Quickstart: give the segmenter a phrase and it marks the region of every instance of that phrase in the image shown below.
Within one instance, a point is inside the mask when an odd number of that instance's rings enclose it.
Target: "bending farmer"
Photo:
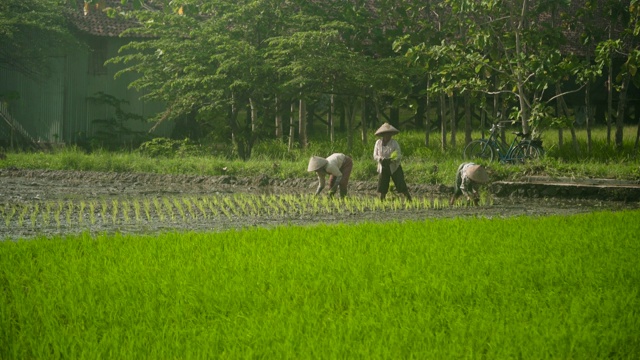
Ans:
[[[326,174],[329,174],[329,196],[333,197],[339,186],[340,196],[344,198],[347,194],[347,190],[350,174],[352,170],[353,164],[351,157],[341,153],[335,153],[326,158],[327,159],[317,156],[311,157],[308,167],[309,172],[315,171],[319,181],[315,194],[316,196],[325,188],[325,178]]]
[[[473,201],[474,205],[478,205],[479,201],[479,197],[477,189],[480,185],[485,184],[489,182],[489,178],[488,174],[483,166],[470,162],[461,164],[458,169],[456,174],[456,178],[454,186],[454,193],[450,200],[450,204],[453,205],[456,199],[461,195],[465,195],[468,201]]]

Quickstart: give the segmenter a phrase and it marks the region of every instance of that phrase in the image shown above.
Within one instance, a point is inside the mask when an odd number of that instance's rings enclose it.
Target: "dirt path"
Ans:
[[[555,214],[573,214],[601,210],[639,209],[640,203],[636,198],[622,197],[610,202],[605,192],[600,196],[582,196],[576,190],[566,191],[531,190],[531,183],[526,191],[512,191],[517,184],[502,184],[492,189],[493,195],[480,207],[449,206],[422,208],[403,204],[392,210],[333,211],[325,213],[287,209],[267,214],[214,214],[203,208],[199,217],[194,203],[194,213],[171,216],[167,213],[153,211],[153,203],[178,202],[176,208],[182,210],[181,201],[185,198],[203,202],[232,197],[238,194],[280,198],[289,195],[311,194],[315,188],[315,178],[279,180],[264,176],[252,178],[194,176],[63,171],[39,171],[0,169],[0,239],[30,238],[38,235],[52,236],[85,232],[96,233],[120,233],[151,234],[173,230],[216,231],[260,226],[269,227],[286,224],[301,225],[416,220],[459,217],[481,217],[494,218],[523,215],[540,216]],[[452,191],[449,186],[421,185],[412,184],[410,188],[415,201],[443,203]],[[353,182],[350,186],[350,197],[370,199],[375,197],[375,182]],[[124,212],[114,214],[113,208],[123,208]],[[339,201],[335,200],[336,209]]]

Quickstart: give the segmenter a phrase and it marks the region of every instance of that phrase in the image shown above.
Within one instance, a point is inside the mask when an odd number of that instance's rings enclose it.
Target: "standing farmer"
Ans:
[[[336,191],[339,187],[341,197],[344,198],[347,194],[347,190],[350,174],[352,170],[353,164],[351,157],[341,153],[335,153],[326,158],[327,159],[317,156],[312,156],[307,167],[309,172],[315,171],[317,175],[319,183],[315,193],[316,196],[322,191],[325,186],[325,178],[326,174],[329,174],[329,196],[333,197]]]
[[[390,179],[392,179],[398,192],[404,194],[407,200],[411,202],[411,196],[409,193],[405,180],[401,162],[402,157],[400,147],[397,141],[391,138],[400,131],[386,122],[374,133],[381,138],[376,141],[373,154],[374,161],[377,161],[378,183],[377,190],[380,195],[380,199],[384,200],[389,189]]]
[[[473,201],[474,205],[478,205],[479,199],[477,188],[481,185],[489,182],[489,178],[488,174],[483,166],[470,162],[468,163],[462,163],[459,167],[456,174],[456,178],[454,186],[454,193],[450,200],[450,205],[453,205],[455,201],[459,196],[464,194],[468,201]]]

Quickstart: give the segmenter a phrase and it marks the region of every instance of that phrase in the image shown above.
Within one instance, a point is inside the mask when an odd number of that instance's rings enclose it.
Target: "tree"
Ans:
[[[261,111],[275,94],[274,81],[270,81],[274,73],[265,61],[265,53],[269,38],[278,34],[282,16],[287,10],[288,1],[253,0],[241,2],[231,1],[192,1],[186,6],[155,11],[144,9],[131,12],[128,16],[135,16],[144,26],[129,30],[128,34],[142,34],[151,39],[132,42],[122,48],[122,55],[111,60],[112,63],[123,63],[128,66],[118,74],[135,71],[142,76],[130,85],[147,92],[146,97],[167,102],[169,107],[159,120],[170,119],[196,109],[201,118],[207,118],[211,126],[230,133],[239,157],[246,160],[250,157],[253,144],[264,129],[259,117]],[[247,122],[240,118],[240,112],[248,108],[249,115]]]
[[[66,1],[60,0],[2,0],[0,4],[0,44],[0,67],[13,70],[33,78],[46,76],[50,70],[48,66],[48,59],[59,51],[61,47],[67,46],[73,43],[73,39],[68,29],[65,14],[67,10]]]

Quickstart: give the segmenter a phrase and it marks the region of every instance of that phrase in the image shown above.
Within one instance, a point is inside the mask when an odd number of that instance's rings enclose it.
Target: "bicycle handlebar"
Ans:
[[[501,123],[503,122],[497,122],[499,123],[492,124],[492,126],[490,130],[491,133],[495,133],[498,129],[501,129],[505,127],[506,126]],[[518,137],[526,138],[530,138],[530,136],[532,135],[521,132],[511,132]]]

